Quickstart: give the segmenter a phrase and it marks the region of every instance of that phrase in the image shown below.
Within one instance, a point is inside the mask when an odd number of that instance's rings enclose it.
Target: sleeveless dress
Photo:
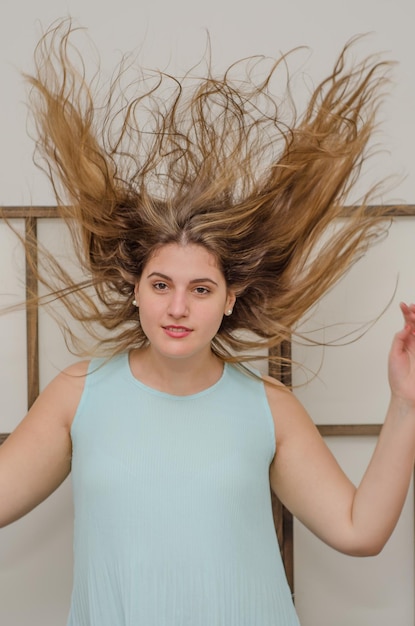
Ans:
[[[262,382],[251,378],[230,365],[225,365],[222,377],[216,384],[197,394],[186,396],[174,396],[149,388],[132,376],[127,353],[104,363],[98,360],[91,361],[83,393],[72,427],[73,454],[72,473],[75,513],[74,546],[74,582],[68,626],[299,626],[285,575],[272,518],[269,480],[269,467],[275,451],[273,422]]]

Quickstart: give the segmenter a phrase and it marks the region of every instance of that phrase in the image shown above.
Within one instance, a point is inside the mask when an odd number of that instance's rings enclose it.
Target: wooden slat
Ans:
[[[329,425],[318,425],[317,428],[322,436],[378,436],[382,426],[381,424],[331,424]]]
[[[273,517],[285,570],[288,583],[292,594],[294,594],[294,565],[293,542],[293,518],[291,514],[282,504],[273,492],[271,493]],[[290,363],[291,357],[291,342],[285,341],[277,348],[270,351],[270,356],[277,357],[276,361],[270,361],[269,366],[269,375],[280,381],[289,388],[291,388],[292,380],[291,367]]]
[[[6,219],[23,219],[28,217],[37,218],[54,218],[58,217],[56,207],[50,206],[36,206],[32,207],[28,206],[4,206],[0,208],[0,219],[3,215]]]
[[[39,353],[38,330],[38,309],[32,306],[26,308],[27,349],[27,399],[29,409],[39,394]],[[32,266],[26,261],[26,298],[28,300],[37,294],[38,289],[36,277]],[[37,217],[30,216],[25,218],[25,233],[26,241],[31,243],[35,250],[37,246]],[[37,263],[36,254],[33,262]]]
[[[23,218],[30,216],[37,218],[55,218],[59,217],[55,206],[4,206],[0,208],[0,219],[2,214],[8,219],[19,218]],[[415,204],[402,204],[400,205],[372,205],[367,208],[368,212],[372,211],[378,211],[381,207],[382,213],[385,217],[402,217],[415,216]],[[352,214],[355,209],[355,206],[345,206],[343,212],[344,218]]]
[[[280,360],[275,361],[271,360],[269,364],[269,369],[268,371],[269,375],[283,383],[286,387],[291,388],[292,384],[291,359],[291,342],[284,340],[278,348],[270,351],[270,356],[275,357]]]
[[[406,204],[404,203],[399,205],[374,205],[366,207],[369,214],[371,211],[376,212],[380,209],[382,209],[382,214],[386,217],[406,217],[415,216],[415,204]],[[343,212],[343,216],[346,217],[352,214],[355,210],[355,206],[345,206]]]

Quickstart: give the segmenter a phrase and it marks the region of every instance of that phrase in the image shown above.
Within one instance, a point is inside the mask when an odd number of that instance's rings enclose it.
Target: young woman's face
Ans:
[[[232,309],[235,302],[235,295],[228,289],[223,275],[217,264],[215,257],[204,247],[196,244],[181,245],[173,243],[163,246],[149,259],[135,288],[135,296],[139,309],[140,321],[142,328],[150,343],[150,348],[167,357],[182,358],[207,355],[210,351],[210,345],[220,326],[224,314]]]

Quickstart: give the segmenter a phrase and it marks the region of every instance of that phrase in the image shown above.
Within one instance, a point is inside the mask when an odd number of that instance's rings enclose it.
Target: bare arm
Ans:
[[[57,376],[39,396],[27,415],[15,430],[0,447],[0,527],[7,525],[26,514],[52,493],[69,474],[71,465],[71,450],[70,427],[82,393],[87,363],[78,363]]]
[[[360,485],[356,488],[345,475],[328,449],[311,420],[297,400],[287,391],[269,388],[268,394],[276,425],[277,451],[271,470],[271,485],[283,503],[313,532],[331,546],[345,553],[355,555],[366,555],[377,554],[383,547],[395,527],[403,506],[414,467],[415,454],[415,308],[402,305],[406,327],[394,337],[389,361],[389,377],[391,388],[391,400],[385,421],[374,453]]]

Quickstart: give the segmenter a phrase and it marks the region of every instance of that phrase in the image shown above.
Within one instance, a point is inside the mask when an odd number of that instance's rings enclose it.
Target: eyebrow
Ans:
[[[214,284],[215,286],[219,285],[212,279],[208,277],[203,277],[201,278],[192,279],[189,283],[190,284],[204,283],[207,282]],[[167,281],[174,282],[172,278],[162,273],[158,272],[153,272],[147,276],[147,280],[155,276],[159,277]]]

